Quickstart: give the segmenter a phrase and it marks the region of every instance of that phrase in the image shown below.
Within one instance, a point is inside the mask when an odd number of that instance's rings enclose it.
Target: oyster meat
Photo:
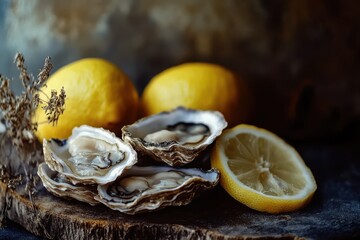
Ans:
[[[191,162],[202,151],[215,140],[215,138],[221,134],[223,129],[228,125],[222,114],[216,111],[208,111],[192,110],[179,107],[172,111],[168,112],[164,112],[141,119],[133,124],[122,127],[122,136],[125,142],[128,142],[138,151],[148,155],[158,161],[164,162],[171,166],[181,166]]]
[[[112,209],[128,214],[133,214],[160,209],[167,206],[178,206],[188,204],[200,193],[216,186],[219,180],[219,172],[215,168],[208,171],[191,168],[178,168],[167,166],[149,166],[145,167],[135,166],[137,162],[137,154],[131,144],[142,150],[131,140],[124,142],[112,133],[104,129],[87,126],[82,126],[73,129],[72,135],[66,140],[51,139],[43,141],[43,147],[45,162],[39,165],[38,172],[45,188],[54,195],[66,198],[73,198],[92,205],[101,203]],[[142,143],[145,148],[159,158],[165,158],[165,162],[169,162],[173,165],[187,163],[218,136],[227,124],[220,113],[208,111],[196,111],[179,108],[174,111],[170,112],[147,118],[127,127],[131,134],[122,134],[127,138],[134,135],[139,137],[131,138]],[[187,158],[190,154],[191,159]]]
[[[57,196],[69,199],[71,198],[93,205],[99,204],[100,203],[93,198],[97,195],[97,190],[96,186],[86,185],[74,185],[63,175],[57,172],[51,170],[45,163],[41,163],[38,167],[38,175],[41,179],[44,186],[47,190]]]
[[[197,124],[181,122],[171,126],[168,126],[164,129],[148,134],[144,137],[144,141],[147,143],[153,144],[168,143],[173,141],[179,144],[191,146],[200,143],[206,139],[210,134],[210,129],[206,125],[202,124]]]
[[[205,172],[199,169],[194,169],[176,168],[165,166],[153,166],[143,167],[133,166],[132,168],[125,171],[115,182],[98,186],[98,195],[95,199],[114,210],[129,214],[135,214],[140,212],[151,211],[156,209],[160,209],[166,206],[178,206],[190,203],[200,192],[213,188],[219,182],[219,173],[215,168]]]
[[[120,176],[123,170],[132,166],[137,162],[137,155],[131,145],[125,143],[120,139],[116,137],[114,133],[103,129],[84,125],[73,129],[72,135],[66,140],[51,139],[43,141],[43,149],[45,161],[51,170],[58,172],[64,175],[74,184],[80,183],[85,184],[105,184],[116,180],[117,177]]]

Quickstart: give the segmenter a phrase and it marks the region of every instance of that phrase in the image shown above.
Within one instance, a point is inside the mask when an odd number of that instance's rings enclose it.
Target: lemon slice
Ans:
[[[217,141],[213,150],[211,158],[211,165],[219,170],[221,174],[220,183],[225,190],[235,199],[253,209],[271,213],[277,213],[294,211],[306,205],[312,197],[317,187],[315,180],[310,170],[305,164],[303,160],[296,150],[279,137],[267,130],[248,125],[242,124],[224,132]]]

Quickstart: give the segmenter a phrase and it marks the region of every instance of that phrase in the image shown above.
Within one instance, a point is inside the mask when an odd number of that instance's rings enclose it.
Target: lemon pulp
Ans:
[[[220,170],[221,174],[220,182],[226,191],[237,200],[254,209],[274,213],[292,211],[296,210],[306,205],[311,198],[316,189],[316,183],[312,174],[296,150],[274,134],[266,130],[243,124],[224,132],[222,136],[218,139],[214,148],[211,161],[212,165]]]

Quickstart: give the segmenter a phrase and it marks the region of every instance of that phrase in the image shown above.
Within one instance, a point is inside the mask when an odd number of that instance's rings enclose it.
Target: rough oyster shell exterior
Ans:
[[[41,179],[44,186],[48,191],[57,196],[68,199],[75,199],[89,204],[94,206],[100,203],[94,199],[97,194],[96,186],[84,185],[73,185],[72,183],[59,173],[51,170],[45,163],[41,163],[38,167],[38,175]]]
[[[191,168],[178,168],[166,166],[155,166],[141,167],[133,165],[137,162],[137,154],[130,144],[122,141],[112,133],[103,129],[84,126],[73,129],[73,134],[66,140],[49,139],[43,141],[43,147],[45,162],[39,165],[38,172],[45,188],[54,195],[66,198],[72,198],[93,205],[101,203],[112,209],[128,214],[133,214],[151,211],[168,206],[175,206],[186,205],[202,192],[216,186],[219,180],[219,172],[215,168],[208,171]],[[221,114],[208,111],[196,111],[179,108],[172,112],[163,113],[166,117],[152,118],[146,127],[154,127],[149,132],[161,130],[161,126],[175,125],[188,131],[190,129],[197,134],[188,137],[185,133],[185,145],[172,142],[159,144],[158,148],[168,146],[169,160],[182,159],[191,153],[192,159],[204,148],[214,140],[216,136],[220,134],[226,123]],[[200,138],[201,146],[194,146],[192,141],[202,135],[206,137]],[[205,125],[205,120],[215,121],[214,126],[210,124]],[[162,151],[160,157],[167,156]],[[156,153],[158,149],[152,150],[147,149]],[[215,134],[213,128],[217,129]]]
[[[137,162],[137,154],[131,146],[115,136],[115,134],[107,130],[84,125],[73,129],[72,135],[66,140],[62,140],[52,139],[43,141],[43,149],[45,161],[51,170],[58,172],[64,175],[74,184],[80,183],[83,184],[105,184],[116,180],[117,177],[120,176],[123,170],[132,166]]]
[[[160,209],[166,206],[178,206],[185,205],[191,202],[199,193],[212,188],[219,182],[219,172],[215,168],[205,172],[199,169],[194,169],[176,168],[165,166],[161,166],[141,167],[135,166],[130,169],[123,172],[122,176],[116,181],[112,183],[98,186],[98,195],[95,199],[112,209],[128,214],[133,214]]]
[[[182,166],[192,161],[209,145],[221,134],[223,129],[228,125],[222,114],[216,111],[208,111],[194,110],[178,107],[172,111],[164,112],[158,114],[143,118],[131,125],[124,126],[122,129],[122,137],[124,141],[130,143],[136,151],[143,153],[158,161],[163,162],[171,166]],[[154,143],[150,143],[144,140],[147,134],[148,134],[165,129],[169,126],[173,126],[179,123],[192,124],[200,124],[206,126],[209,130],[209,135],[202,141],[196,144],[184,144],[173,141]]]

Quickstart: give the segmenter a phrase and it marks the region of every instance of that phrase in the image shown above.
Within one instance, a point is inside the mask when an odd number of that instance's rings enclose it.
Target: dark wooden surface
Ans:
[[[304,144],[296,146],[307,164],[312,169],[318,185],[318,189],[312,202],[304,209],[297,212],[274,215],[253,211],[234,200],[223,190],[219,187],[202,195],[187,206],[166,208],[160,211],[132,216],[125,215],[102,206],[93,207],[76,201],[69,201],[54,197],[42,189],[35,199],[36,206],[34,210],[26,196],[18,193],[21,189],[16,192],[8,191],[6,199],[12,202],[11,207],[7,212],[8,218],[25,227],[28,231],[44,237],[67,239],[109,239],[123,236],[128,239],[151,238],[163,238],[167,239],[178,238],[192,239],[219,238],[225,237],[240,239],[246,237],[265,237],[289,239],[295,239],[299,237],[314,239],[356,239],[360,237],[360,191],[360,165],[359,160],[360,152],[359,143],[352,142],[340,144]],[[0,231],[0,239],[19,236],[19,228],[10,222],[10,227]],[[38,239],[33,235],[20,235],[22,239]],[[4,186],[1,185],[1,202],[4,203]]]

